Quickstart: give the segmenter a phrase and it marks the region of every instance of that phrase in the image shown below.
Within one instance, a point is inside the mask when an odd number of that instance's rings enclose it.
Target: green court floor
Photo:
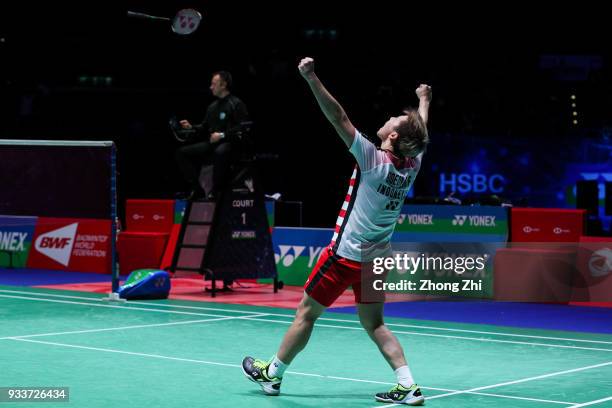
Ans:
[[[318,323],[307,349],[298,356],[285,376],[280,397],[263,396],[258,387],[244,378],[240,368],[241,359],[247,354],[267,359],[274,353],[292,317],[292,310],[181,301],[143,301],[120,304],[106,302],[97,294],[0,286],[0,387],[41,387],[66,386],[70,388],[70,403],[43,403],[47,407],[297,407],[384,407],[373,399],[373,393],[386,390],[394,384],[395,376],[353,315],[327,313]],[[612,336],[581,333],[520,329],[393,318],[386,320],[405,348],[412,371],[425,394],[427,407],[612,407]],[[0,403],[0,406],[39,407],[40,403]]]

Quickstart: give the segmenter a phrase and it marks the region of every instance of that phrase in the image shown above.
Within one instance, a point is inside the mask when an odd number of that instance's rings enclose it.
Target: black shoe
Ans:
[[[270,363],[251,357],[244,357],[242,364],[242,369],[244,374],[249,380],[258,384],[261,386],[262,390],[265,394],[274,396],[279,395],[282,379],[277,377],[271,378],[267,376],[267,369]]]
[[[408,388],[404,387],[399,383],[387,392],[381,393],[377,393],[375,396],[376,401],[397,404],[404,404],[413,406],[416,405],[423,405],[425,400],[418,385],[414,384]]]

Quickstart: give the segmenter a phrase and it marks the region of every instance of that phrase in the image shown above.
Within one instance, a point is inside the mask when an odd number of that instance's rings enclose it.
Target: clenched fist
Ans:
[[[425,98],[427,101],[431,101],[432,97],[432,91],[430,86],[425,84],[420,84],[420,85],[415,91],[418,98],[421,99]]]
[[[298,66],[299,72],[306,80],[314,74],[314,61],[311,57],[306,57],[301,60]]]

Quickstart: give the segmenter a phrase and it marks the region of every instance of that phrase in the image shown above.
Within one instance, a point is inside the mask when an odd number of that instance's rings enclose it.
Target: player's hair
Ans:
[[[427,145],[429,142],[428,130],[420,114],[415,110],[406,110],[404,112],[407,118],[400,121],[395,130],[398,134],[398,137],[395,143],[395,146],[401,155],[408,157],[414,157],[426,150]]]

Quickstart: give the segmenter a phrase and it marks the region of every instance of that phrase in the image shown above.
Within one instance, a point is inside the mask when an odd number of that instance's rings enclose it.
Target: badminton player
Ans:
[[[299,72],[306,81],[315,97],[320,108],[356,160],[356,164],[345,201],[341,209],[331,243],[324,251],[304,286],[305,293],[297,309],[295,318],[285,335],[276,354],[268,361],[247,357],[242,362],[243,373],[252,381],[258,383],[266,395],[279,395],[284,371],[308,342],[317,318],[352,284],[360,322],[395,373],[398,383],[387,392],[378,393],[375,397],[378,401],[398,404],[419,405],[424,403],[424,398],[409,369],[401,344],[383,322],[384,292],[366,293],[367,281],[372,275],[370,266],[374,257],[391,256],[390,239],[395,227],[404,199],[419,170],[422,157],[429,140],[427,125],[429,106],[432,96],[431,87],[421,84],[416,91],[419,101],[419,109],[406,111],[403,115],[391,117],[377,132],[382,147],[377,147],[355,128],[342,107],[324,86],[315,73],[313,58],[303,58],[299,64]]]

